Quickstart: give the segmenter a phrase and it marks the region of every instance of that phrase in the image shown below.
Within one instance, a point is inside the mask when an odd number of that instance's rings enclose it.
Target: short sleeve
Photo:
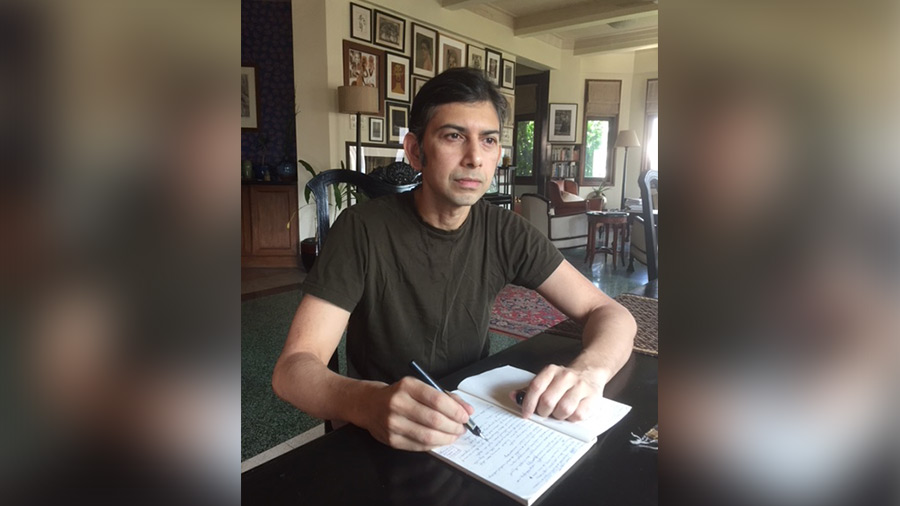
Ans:
[[[512,283],[531,289],[535,289],[548,279],[564,260],[562,253],[535,227],[521,216],[508,212],[503,215],[508,221],[502,228],[502,242],[504,246],[504,255],[509,277]]]
[[[342,308],[349,312],[353,311],[362,296],[367,265],[366,261],[367,255],[368,235],[363,222],[353,209],[348,209],[339,216],[329,231],[326,242],[302,286],[303,292],[325,300]]]

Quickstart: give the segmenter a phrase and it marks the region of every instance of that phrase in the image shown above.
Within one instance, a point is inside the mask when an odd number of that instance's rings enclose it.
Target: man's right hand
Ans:
[[[412,451],[425,451],[452,443],[466,431],[464,425],[468,420],[469,415],[474,414],[474,408],[455,395],[449,396],[418,380],[411,377],[406,377],[393,384],[377,387],[367,399],[365,408],[366,414],[363,425],[377,440],[394,448]]]

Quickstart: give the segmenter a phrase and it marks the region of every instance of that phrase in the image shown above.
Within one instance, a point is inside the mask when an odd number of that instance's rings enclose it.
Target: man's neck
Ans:
[[[414,200],[416,209],[420,217],[429,225],[440,230],[449,231],[453,231],[459,229],[465,222],[471,210],[471,206],[442,206],[432,198],[429,197],[424,190],[421,188],[414,192]]]

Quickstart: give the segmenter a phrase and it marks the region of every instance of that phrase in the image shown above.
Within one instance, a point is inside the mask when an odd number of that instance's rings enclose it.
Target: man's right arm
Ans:
[[[324,419],[347,421],[366,429],[378,440],[395,448],[421,451],[452,443],[464,432],[463,425],[473,411],[471,406],[455,402],[442,393],[419,381],[408,377],[392,385],[380,382],[356,380],[341,376],[328,369],[326,364],[336,349],[350,316],[349,312],[322,299],[305,294],[295,315],[283,350],[276,364],[272,381],[274,391],[282,399],[313,416]]]

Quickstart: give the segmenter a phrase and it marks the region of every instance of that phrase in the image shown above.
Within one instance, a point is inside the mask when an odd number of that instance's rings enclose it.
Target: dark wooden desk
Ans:
[[[514,500],[428,454],[394,450],[376,441],[365,431],[354,426],[345,426],[243,474],[241,482],[242,504],[337,505],[495,505],[517,504]],[[605,396],[633,406],[632,411],[619,423],[600,437],[594,447],[536,502],[538,506],[565,505],[654,505],[658,503],[657,452],[630,445],[631,433],[642,434],[657,423],[657,358],[632,353],[631,359],[607,387]],[[579,352],[581,342],[560,336],[541,334],[448,376],[441,383],[451,390],[464,378],[506,364],[537,372],[548,363],[567,363]]]

